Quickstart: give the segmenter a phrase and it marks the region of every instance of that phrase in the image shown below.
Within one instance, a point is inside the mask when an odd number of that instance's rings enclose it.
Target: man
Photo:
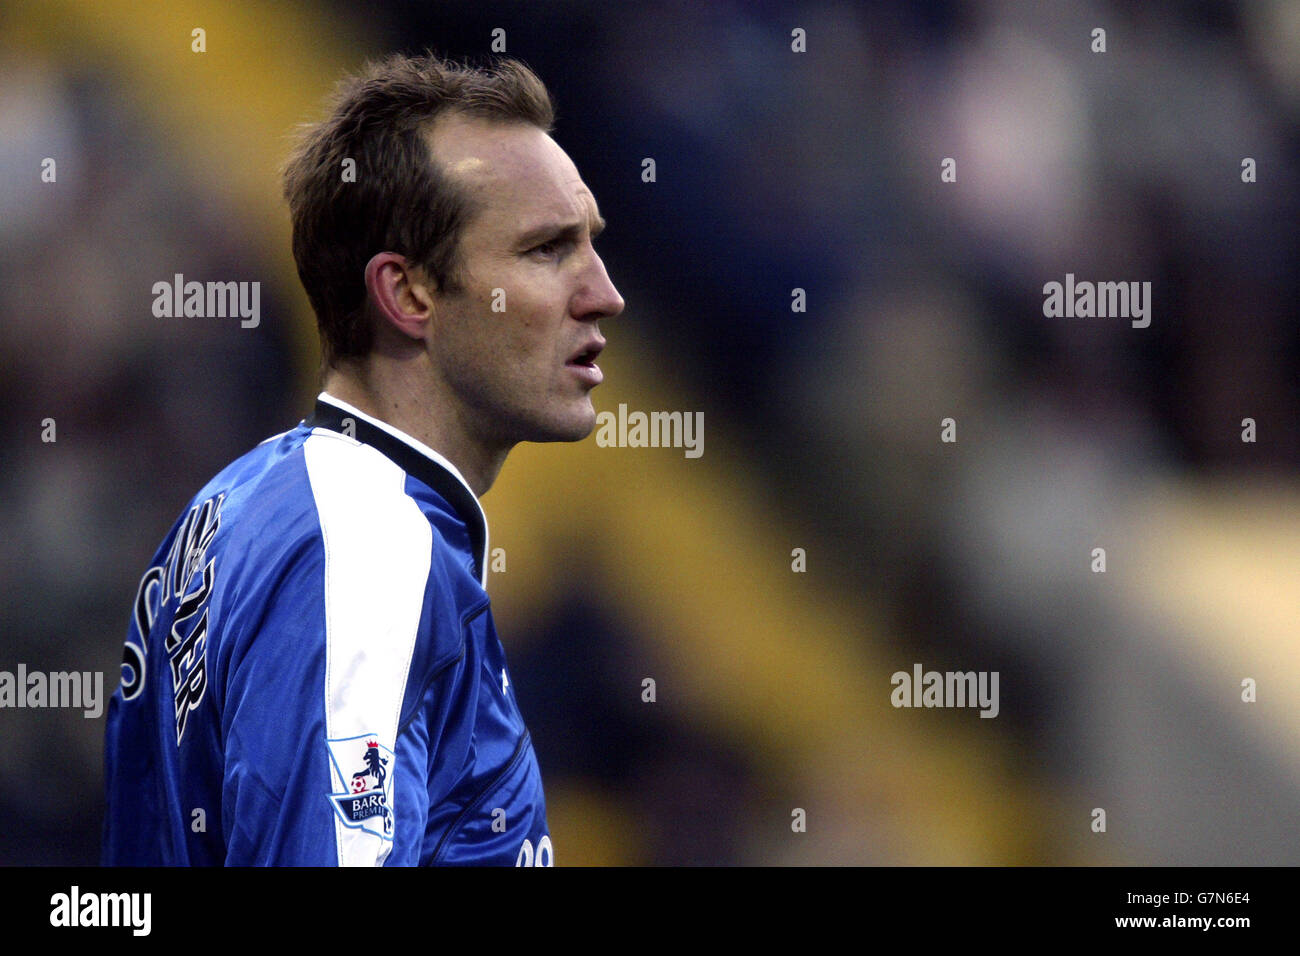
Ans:
[[[399,55],[341,83],[328,119],[307,131],[284,173],[297,267],[319,321],[325,382],[311,418],[233,462],[198,493],[163,543],[139,586],[124,655],[122,684],[109,705],[104,862],[115,864],[308,864],[312,865],[553,864],[539,768],[518,708],[486,593],[487,525],[477,499],[490,488],[511,448],[520,441],[579,440],[596,424],[589,393],[601,380],[599,319],[617,316],[624,306],[591,243],[604,224],[572,161],[548,135],[554,118],[549,95],[529,69],[509,60],[484,70]]]

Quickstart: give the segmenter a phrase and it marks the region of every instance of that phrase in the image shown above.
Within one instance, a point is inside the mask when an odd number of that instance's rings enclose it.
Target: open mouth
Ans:
[[[595,360],[603,349],[605,343],[601,340],[590,344],[568,360],[567,365],[591,368],[595,368]]]
[[[594,367],[596,358],[601,350],[598,348],[594,347],[586,350],[571,358],[567,364],[574,365],[584,366],[589,368]]]
[[[603,373],[595,361],[605,345],[604,339],[598,339],[588,345],[569,359],[566,363],[566,367],[573,369],[576,377],[588,387],[600,385],[604,378]]]

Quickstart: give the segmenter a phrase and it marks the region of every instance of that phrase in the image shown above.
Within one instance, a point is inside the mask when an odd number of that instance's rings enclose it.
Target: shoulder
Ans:
[[[422,588],[428,573],[433,544],[433,530],[417,504],[406,492],[406,474],[399,466],[373,448],[330,430],[318,430],[305,439],[302,456],[327,560],[359,582],[396,579],[396,586],[417,585]]]
[[[430,653],[437,658],[458,653],[461,640],[456,590],[447,569],[438,532],[406,490],[406,476],[400,467],[371,447],[325,429],[308,432],[284,458],[235,494],[224,552],[228,556],[227,625],[238,625],[235,650],[256,639],[265,648],[280,647],[289,634],[296,650],[336,664],[341,675],[349,670],[344,661],[366,661],[365,673],[382,672],[387,680],[403,677],[408,666]]]
[[[345,612],[354,599],[374,607],[399,598],[406,605],[423,597],[434,551],[433,528],[404,489],[405,475],[398,466],[373,449],[329,430],[301,428],[267,441],[226,468],[200,494],[220,503],[220,527],[214,549],[224,576],[247,599],[283,601],[283,587],[292,584],[297,600],[307,599],[302,587]]]
[[[458,550],[449,543],[421,502],[411,494],[412,484],[405,470],[376,448],[324,428],[313,433],[304,444],[304,460],[312,491],[323,557],[323,579],[330,624],[334,630],[361,634],[431,632],[432,642],[445,652],[459,646],[459,623],[467,601],[475,597],[464,590]]]
[[[407,472],[377,449],[330,429],[301,429],[284,439],[259,446],[261,466],[246,468],[229,490],[223,516],[224,546],[238,599],[248,615],[259,618],[258,605],[280,617],[289,605],[304,617],[317,618],[321,630],[330,634],[355,635],[362,644],[386,634],[405,643],[413,633],[433,631],[435,644],[459,643],[457,622],[471,594],[465,592],[456,552],[422,504],[411,495]]]

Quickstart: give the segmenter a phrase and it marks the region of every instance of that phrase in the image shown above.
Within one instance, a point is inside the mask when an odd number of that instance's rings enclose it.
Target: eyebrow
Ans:
[[[529,230],[518,239],[520,245],[530,245],[546,239],[560,238],[576,240],[582,231],[583,224],[579,222],[551,222]],[[606,225],[604,218],[597,213],[594,222],[591,226],[590,236],[593,240],[603,231]]]

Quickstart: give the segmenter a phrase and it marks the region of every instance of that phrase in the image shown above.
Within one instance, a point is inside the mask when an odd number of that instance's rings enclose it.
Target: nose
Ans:
[[[575,317],[581,320],[596,320],[615,317],[623,311],[625,302],[609,278],[602,260],[593,250],[591,266],[584,277],[583,283],[573,303]]]

